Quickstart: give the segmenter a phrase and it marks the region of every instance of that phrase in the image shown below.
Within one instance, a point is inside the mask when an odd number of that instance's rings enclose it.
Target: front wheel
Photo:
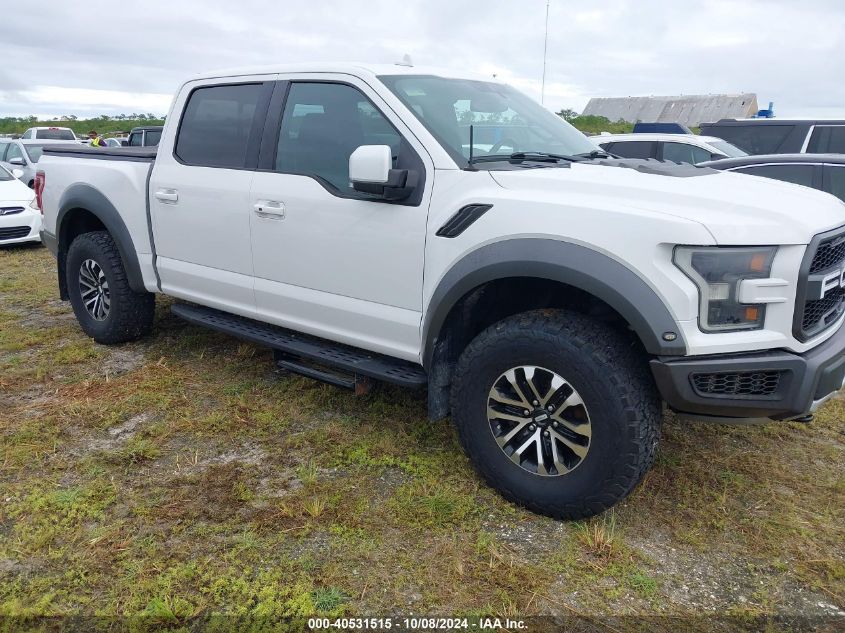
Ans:
[[[464,449],[484,479],[507,498],[534,511],[557,518],[578,519],[598,514],[627,496],[653,464],[659,435],[660,403],[645,360],[636,350],[635,343],[621,332],[574,312],[545,310],[516,315],[491,326],[470,343],[459,359],[452,391],[452,417]]]
[[[135,340],[150,330],[153,322],[155,300],[153,294],[145,292],[140,293],[133,291],[129,284],[119,251],[112,237],[105,230],[81,234],[72,241],[68,252],[66,266],[66,279],[69,296],[76,317],[83,331],[100,344],[115,344]]]

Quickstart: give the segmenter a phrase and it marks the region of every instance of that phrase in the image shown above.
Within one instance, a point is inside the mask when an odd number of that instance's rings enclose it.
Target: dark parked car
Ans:
[[[128,138],[128,140],[125,144],[129,146],[157,146],[161,137],[163,126],[140,126],[132,129]]]
[[[830,193],[845,201],[845,154],[769,154],[717,160],[700,163],[699,167],[710,167],[721,170],[766,177],[811,187]]]
[[[819,154],[828,153],[845,153],[845,120],[805,120],[761,119],[723,119],[714,123],[703,123],[700,127],[701,135],[714,136],[725,140],[751,154],[776,154],[799,153]]]

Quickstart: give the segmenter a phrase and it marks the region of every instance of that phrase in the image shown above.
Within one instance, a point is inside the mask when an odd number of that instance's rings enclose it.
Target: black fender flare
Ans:
[[[97,189],[86,183],[76,183],[67,188],[60,199],[56,225],[58,245],[58,254],[60,269],[64,269],[64,262],[69,246],[67,234],[69,226],[65,221],[69,213],[77,209],[81,209],[97,217],[115,241],[124,266],[130,287],[137,292],[146,292],[136,249],[130,234],[120,214],[108,198]]]
[[[428,305],[423,324],[423,366],[430,368],[435,345],[449,313],[459,300],[476,287],[488,282],[506,278],[521,277],[541,278],[561,282],[584,291],[602,300],[622,316],[638,336],[647,352],[656,355],[685,355],[687,351],[686,343],[676,321],[662,299],[642,278],[625,265],[602,253],[579,244],[546,238],[514,238],[485,245],[466,255],[451,267],[439,282]],[[664,334],[672,332],[675,336],[674,340],[665,340]]]

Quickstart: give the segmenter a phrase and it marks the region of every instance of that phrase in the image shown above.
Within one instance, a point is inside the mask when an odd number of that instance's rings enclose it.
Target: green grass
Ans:
[[[741,428],[683,424],[667,416],[658,462],[632,496],[613,511],[589,521],[566,524],[536,516],[508,503],[484,485],[471,468],[447,422],[428,423],[423,396],[383,386],[364,398],[296,376],[275,376],[269,352],[185,324],[169,315],[169,300],[159,299],[155,332],[140,342],[113,348],[96,345],[79,331],[66,304],[56,301],[54,262],[44,249],[0,249],[0,612],[0,616],[91,614],[128,616],[150,626],[181,626],[192,617],[236,616],[246,623],[312,615],[368,615],[407,612],[448,615],[684,614],[705,608],[740,620],[803,612],[819,602],[845,607],[845,401],[836,398],[822,409],[813,424]]]

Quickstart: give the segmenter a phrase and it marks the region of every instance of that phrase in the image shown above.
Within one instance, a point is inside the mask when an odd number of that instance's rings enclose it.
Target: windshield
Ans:
[[[500,156],[506,161],[512,154],[520,152],[565,155],[587,154],[598,150],[584,135],[562,119],[520,92],[506,85],[490,82],[423,75],[393,75],[378,77],[414,114],[460,166],[467,166],[470,153],[470,124],[473,129],[473,157]]]
[[[729,142],[720,140],[718,141],[708,141],[708,144],[715,148],[722,153],[731,158],[738,157],[747,156],[747,153]]]
[[[35,144],[25,143],[23,146],[29,158],[31,163],[37,163],[42,155],[45,146],[66,146],[71,144],[69,143],[53,143]]]
[[[9,181],[14,179],[14,176],[7,170],[2,166],[0,166],[0,181]]]

